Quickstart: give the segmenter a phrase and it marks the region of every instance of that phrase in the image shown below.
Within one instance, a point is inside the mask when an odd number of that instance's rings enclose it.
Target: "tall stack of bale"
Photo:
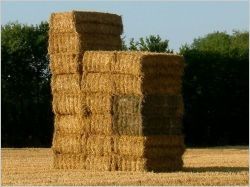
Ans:
[[[86,169],[96,170],[149,171],[147,170],[160,171],[177,170],[182,168],[183,163],[182,158],[184,151],[184,143],[182,133],[181,124],[183,109],[183,103],[181,93],[181,79],[183,71],[183,58],[177,55],[153,53],[129,52],[88,51],[84,54],[83,63],[83,70],[81,90],[85,98],[83,104],[86,112],[84,116],[85,132],[95,147],[92,151],[87,153],[85,164]],[[87,142],[87,147],[91,144]]]
[[[50,58],[50,67],[52,74],[51,86],[53,98],[53,111],[55,115],[54,128],[53,143],[52,147],[54,152],[54,164],[56,168],[85,168],[86,154],[91,151],[95,144],[91,142],[91,138],[89,139],[85,129],[87,125],[84,120],[83,116],[89,115],[89,110],[85,106],[83,101],[87,99],[81,91],[82,67],[82,61],[83,55],[86,50],[120,50],[122,46],[120,35],[122,34],[123,27],[121,17],[113,14],[93,12],[84,12],[72,11],[74,12],[58,13],[53,13],[50,18],[49,43],[48,51]],[[86,150],[87,140],[91,149]],[[88,101],[90,105],[92,101],[90,97]],[[103,121],[100,117],[100,123]]]

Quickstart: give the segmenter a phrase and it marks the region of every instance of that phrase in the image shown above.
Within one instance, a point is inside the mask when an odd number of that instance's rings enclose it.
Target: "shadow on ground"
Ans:
[[[216,167],[184,167],[182,171],[185,172],[200,172],[198,173],[203,172],[236,172],[249,171],[249,168],[247,167],[218,167],[214,166]]]

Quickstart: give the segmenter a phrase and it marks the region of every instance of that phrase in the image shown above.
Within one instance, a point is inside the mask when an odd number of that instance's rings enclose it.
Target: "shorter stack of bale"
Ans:
[[[122,23],[121,16],[107,13],[91,12],[87,12],[71,11],[73,12],[57,13],[53,13],[50,18],[49,43],[48,52],[49,50],[50,64],[50,69],[52,73],[51,85],[53,100],[53,111],[55,115],[53,142],[52,148],[54,152],[54,166],[57,168],[76,168],[76,166],[82,168],[87,167],[81,163],[86,162],[86,157],[87,153],[92,151],[95,146],[93,138],[88,138],[88,134],[85,133],[88,124],[83,116],[88,116],[90,111],[86,108],[84,103],[87,101],[87,105],[91,105],[92,98],[86,98],[81,91],[82,67],[82,59],[83,55],[86,50],[120,50],[122,45],[121,36],[123,28]],[[103,119],[99,118],[100,124]],[[85,146],[88,142],[89,147]]]
[[[181,121],[183,110],[183,103],[181,93],[181,78],[183,71],[183,58],[177,55],[153,53],[129,52],[88,51],[84,54],[83,63],[83,73],[81,89],[85,96],[83,101],[86,113],[85,118],[87,126],[85,130],[89,138],[102,138],[102,141],[93,141],[99,154],[93,151],[90,156],[88,152],[85,164],[87,169],[97,170],[147,171],[150,170],[158,171],[175,170],[181,169],[183,164],[182,160],[182,156],[185,150],[181,127]]]

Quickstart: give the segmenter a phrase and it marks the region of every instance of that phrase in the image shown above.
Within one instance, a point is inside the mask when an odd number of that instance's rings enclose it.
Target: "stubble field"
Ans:
[[[184,167],[183,171],[179,172],[162,173],[144,172],[92,172],[81,170],[73,170],[69,171],[65,170],[57,170],[52,168],[53,158],[52,150],[44,148],[1,149],[2,168],[1,185],[248,185],[249,181],[248,154],[248,147],[237,147],[221,147],[202,149],[188,149],[184,155]]]

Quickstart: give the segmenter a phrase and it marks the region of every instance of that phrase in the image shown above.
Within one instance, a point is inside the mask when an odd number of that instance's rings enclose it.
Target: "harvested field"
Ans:
[[[61,170],[53,169],[53,154],[51,149],[39,148],[9,149],[2,149],[1,155],[2,157],[2,185],[248,185],[249,181],[248,152],[248,147],[242,147],[219,147],[203,149],[187,149],[184,155],[184,168],[182,172],[159,173],[147,172],[93,172],[82,170]]]

